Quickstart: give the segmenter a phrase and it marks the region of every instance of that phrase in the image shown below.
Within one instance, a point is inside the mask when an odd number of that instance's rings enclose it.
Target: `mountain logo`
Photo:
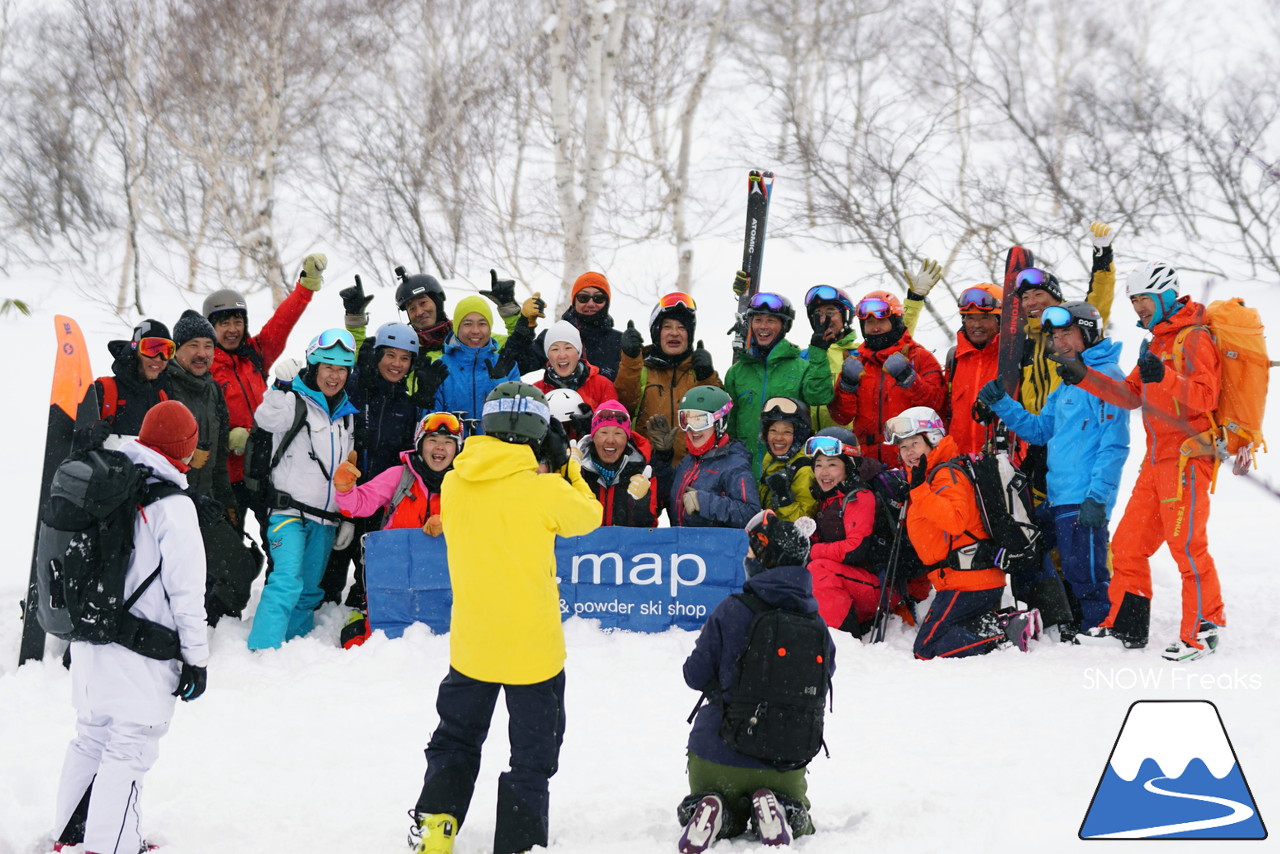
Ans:
[[[1080,839],[1265,839],[1268,835],[1215,704],[1208,701],[1138,701],[1131,704],[1078,834]]]

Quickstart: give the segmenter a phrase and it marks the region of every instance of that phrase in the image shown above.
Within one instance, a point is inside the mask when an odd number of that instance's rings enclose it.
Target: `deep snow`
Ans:
[[[1176,569],[1165,550],[1153,560],[1155,593],[1151,648],[1141,653],[1037,644],[1028,655],[1009,649],[979,659],[922,663],[911,659],[909,633],[895,624],[887,643],[874,648],[842,635],[827,734],[831,755],[811,765],[811,794],[819,833],[795,844],[807,852],[1064,850],[1079,844],[1077,833],[1130,703],[1139,699],[1207,699],[1216,703],[1265,822],[1280,803],[1280,740],[1269,734],[1280,693],[1274,625],[1280,604],[1269,540],[1280,514],[1275,498],[1224,471],[1213,505],[1209,539],[1220,570],[1229,623],[1217,656],[1180,667],[1161,661],[1158,649],[1176,635],[1179,597]],[[213,635],[209,693],[197,703],[180,705],[143,797],[144,828],[168,852],[401,852],[424,765],[422,750],[434,724],[434,692],[447,667],[447,640],[419,627],[396,642],[377,637],[350,653],[336,645],[344,610],[327,605],[313,635],[256,657],[245,650],[248,623],[224,622]],[[567,734],[560,771],[552,781],[551,852],[673,852],[679,832],[673,809],[682,796],[685,719],[697,696],[682,685],[679,668],[695,637],[678,629],[659,635],[601,632],[592,621],[568,622]],[[74,307],[45,291],[32,318],[6,319],[0,349],[11,413],[3,428],[7,481],[3,530],[14,554],[0,583],[0,853],[45,851],[63,749],[74,732],[68,675],[54,658],[16,670],[19,627],[16,606],[27,577],[52,353],[51,315],[62,309],[84,325],[98,374],[107,371],[105,342],[128,327],[84,302]],[[779,241],[770,244],[768,264],[779,287],[798,303],[809,283],[848,280],[839,255]],[[495,779],[506,759],[504,714],[498,709],[470,820],[457,839],[458,854],[487,851],[492,840]],[[699,291],[701,331],[722,370],[728,365],[729,299],[717,291]],[[331,268],[328,283],[291,338],[291,353],[342,314],[336,293],[352,272]],[[1116,301],[1112,332],[1126,344],[1122,366],[1132,366],[1140,334],[1124,297]],[[1245,282],[1213,294],[1243,293],[1280,329],[1280,292]],[[1120,503],[1133,481],[1143,438],[1136,417]],[[171,323],[188,301],[175,292],[154,297],[160,317]],[[941,359],[949,340],[925,316],[919,336]],[[372,308],[375,324],[390,319],[391,288],[383,286]],[[620,298],[616,317],[646,319],[649,306]],[[1280,455],[1262,456],[1263,475],[1280,484]],[[269,309],[263,295],[253,297],[251,327],[258,327]],[[1280,400],[1273,389],[1268,426],[1280,438]],[[1143,259],[1120,243],[1121,275]],[[720,843],[715,850],[747,851],[753,843]],[[1187,842],[1191,850],[1209,850],[1213,842]],[[803,319],[790,337],[802,342]],[[1184,287],[1200,299],[1197,282]]]

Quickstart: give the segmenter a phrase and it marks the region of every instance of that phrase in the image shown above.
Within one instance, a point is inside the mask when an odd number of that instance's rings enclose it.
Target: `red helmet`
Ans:
[[[997,316],[1001,314],[1003,290],[992,283],[980,283],[971,286],[962,291],[958,300],[958,305],[961,315],[992,315]]]
[[[900,299],[888,291],[872,291],[857,302],[855,314],[861,321],[870,317],[883,318],[893,316],[902,316],[904,312],[903,306]]]

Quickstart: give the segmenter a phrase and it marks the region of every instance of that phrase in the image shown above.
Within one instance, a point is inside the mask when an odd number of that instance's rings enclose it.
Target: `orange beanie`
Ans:
[[[575,298],[580,291],[588,287],[594,287],[600,290],[611,300],[611,291],[609,283],[604,274],[597,272],[585,272],[576,279],[571,291],[571,298]]]

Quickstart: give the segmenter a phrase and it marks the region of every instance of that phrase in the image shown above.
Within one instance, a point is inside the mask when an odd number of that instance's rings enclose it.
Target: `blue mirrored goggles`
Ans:
[[[958,300],[958,307],[962,310],[968,310],[988,313],[1000,310],[1001,306],[1001,301],[988,291],[982,288],[974,287],[963,290]]]
[[[832,456],[861,456],[860,448],[845,443],[833,436],[812,436],[806,442],[804,448],[805,455],[812,457],[817,455]]]
[[[1025,288],[1044,288],[1047,279],[1049,275],[1043,270],[1035,267],[1022,270],[1017,276],[1015,282],[1016,289],[1020,291]]]
[[[804,300],[806,307],[816,301],[825,302],[841,302],[844,295],[835,287],[828,285],[817,285],[809,289],[806,294]]]
[[[1041,329],[1046,330],[1066,328],[1074,325],[1074,318],[1068,310],[1060,306],[1052,306],[1042,310],[1040,317]]]
[[[785,302],[784,298],[777,294],[766,292],[761,292],[752,296],[749,305],[751,309],[770,312],[782,312],[785,306]]]
[[[883,319],[893,315],[892,307],[887,301],[876,298],[865,298],[859,302],[856,308],[856,312],[859,319],[865,320],[869,318]]]

